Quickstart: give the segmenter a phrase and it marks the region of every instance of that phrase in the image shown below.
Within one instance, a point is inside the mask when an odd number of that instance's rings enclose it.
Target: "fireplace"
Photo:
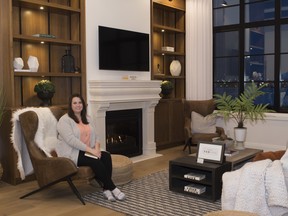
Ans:
[[[131,110],[126,110],[108,111],[106,114],[106,150],[113,154],[119,154],[131,157],[135,156],[142,155],[142,109],[133,109]]]
[[[133,162],[140,161],[160,156],[160,155],[156,153],[156,145],[154,137],[154,118],[155,106],[157,105],[160,98],[159,94],[161,91],[160,85],[162,81],[152,80],[113,80],[109,81],[101,80],[90,80],[88,83],[89,88],[88,103],[88,111],[92,118],[95,125],[101,146],[101,148],[106,150],[106,143],[107,139],[106,134],[106,118],[110,111],[119,111],[132,110],[136,109],[141,110],[142,116],[142,154],[138,156],[132,156],[131,158]]]

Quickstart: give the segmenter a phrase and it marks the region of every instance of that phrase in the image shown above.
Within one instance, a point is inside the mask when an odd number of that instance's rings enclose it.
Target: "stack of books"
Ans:
[[[36,37],[49,38],[56,38],[56,36],[51,34],[33,34],[32,36]]]
[[[205,177],[205,174],[196,173],[192,172],[189,173],[185,174],[184,173],[184,178],[187,178],[188,179],[200,181],[200,180],[205,179],[206,175]]]
[[[164,46],[166,47],[162,47],[162,51],[174,52],[174,47]]]
[[[184,191],[187,192],[197,194],[201,194],[205,192],[206,191],[206,187],[202,185],[193,184],[189,184],[189,185],[184,186]]]

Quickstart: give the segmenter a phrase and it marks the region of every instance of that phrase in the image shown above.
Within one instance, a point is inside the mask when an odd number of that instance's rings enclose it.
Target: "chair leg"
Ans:
[[[184,152],[185,150],[188,145],[188,140],[186,140],[183,150]]]
[[[38,192],[51,186],[60,182],[64,180],[65,179],[60,179],[60,180],[53,182],[52,182],[37,189],[24,195],[19,198],[22,199]]]
[[[24,195],[19,198],[22,199],[36,193],[52,185],[53,184],[49,184],[49,185],[44,186],[37,189]]]
[[[71,177],[68,177],[61,179],[57,181],[51,183],[37,189],[24,195],[19,198],[22,199],[36,193],[53,185],[64,180],[66,180],[70,186],[70,187],[74,193],[82,203],[84,206],[85,204],[85,202],[81,195],[73,183],[71,179]]]
[[[73,183],[70,177],[69,177],[66,179],[68,183],[70,186],[70,187],[74,193],[82,203],[84,206],[86,204],[84,200],[79,192]]]
[[[186,140],[185,145],[183,149],[184,152],[187,146],[189,150],[189,154],[191,154],[191,138],[190,138]]]

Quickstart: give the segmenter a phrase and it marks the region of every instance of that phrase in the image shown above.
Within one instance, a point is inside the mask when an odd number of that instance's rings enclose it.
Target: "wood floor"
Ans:
[[[33,190],[38,187],[36,181],[21,184],[14,186],[0,181],[0,216],[14,215],[17,216],[36,216],[40,215],[51,216],[78,216],[82,215],[89,216],[119,216],[124,214],[96,205],[87,203],[84,207],[70,189],[67,183],[64,182],[54,186],[23,199],[19,199],[19,197]],[[148,160],[136,163],[134,163],[134,169],[133,178],[139,178],[151,173],[168,168],[169,160],[183,156],[188,155],[188,150],[182,152],[183,146],[179,146],[157,152],[163,156]],[[85,182],[77,180],[79,181],[74,181],[81,194],[85,194],[97,190],[101,190],[98,186],[89,185]]]

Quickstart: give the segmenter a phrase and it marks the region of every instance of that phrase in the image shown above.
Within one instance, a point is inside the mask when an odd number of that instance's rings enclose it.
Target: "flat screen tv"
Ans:
[[[107,27],[101,26],[98,27],[99,33],[99,69],[108,70],[138,71],[149,71],[149,34]]]

